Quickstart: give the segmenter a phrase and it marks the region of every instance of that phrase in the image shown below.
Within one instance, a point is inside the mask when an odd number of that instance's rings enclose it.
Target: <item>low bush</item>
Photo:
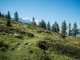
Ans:
[[[51,48],[51,43],[50,42],[42,41],[38,41],[38,44],[37,42],[38,47],[44,50],[47,50],[50,46]]]
[[[79,58],[80,58],[80,49],[76,49],[75,47],[70,46],[59,43],[57,43],[53,45],[53,49],[57,51],[58,51],[58,53],[67,55],[72,57]]]
[[[2,51],[6,51],[7,48],[8,50],[9,45],[5,43],[2,41],[0,41],[0,50]]]
[[[28,34],[27,32],[28,37],[34,37],[34,35],[33,34],[28,32]]]

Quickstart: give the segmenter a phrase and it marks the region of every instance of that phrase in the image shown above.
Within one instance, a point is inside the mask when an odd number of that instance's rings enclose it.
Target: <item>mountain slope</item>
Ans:
[[[34,26],[30,24],[24,24],[20,22],[16,22],[12,20],[11,21],[12,27],[7,27],[6,24],[6,19],[0,18],[0,59],[3,60],[69,60],[76,59],[80,59],[80,39],[70,36],[67,36],[65,39],[61,38],[60,34],[58,34],[54,32],[44,29],[40,28],[36,26]]]

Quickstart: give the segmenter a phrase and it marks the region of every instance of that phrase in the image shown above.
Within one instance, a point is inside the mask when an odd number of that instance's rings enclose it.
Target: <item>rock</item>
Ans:
[[[22,43],[25,45],[26,45],[30,44],[27,42]]]

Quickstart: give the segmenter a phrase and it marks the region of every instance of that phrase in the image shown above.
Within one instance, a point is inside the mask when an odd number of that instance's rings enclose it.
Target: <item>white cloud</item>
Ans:
[[[32,23],[32,18],[26,17],[21,19],[26,20],[30,20]],[[39,20],[36,19],[35,21],[37,25],[39,24]]]
[[[39,20],[35,20],[36,24],[38,25],[39,24]]]
[[[80,26],[79,24],[77,28],[80,28]]]
[[[32,19],[28,17],[22,18],[24,20],[30,20],[32,23]]]

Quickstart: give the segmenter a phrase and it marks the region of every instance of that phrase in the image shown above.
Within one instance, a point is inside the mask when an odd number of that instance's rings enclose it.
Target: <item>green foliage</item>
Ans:
[[[62,27],[61,31],[62,29],[61,33],[61,37],[64,38],[66,37],[66,32],[67,26],[66,25],[66,21],[64,21],[63,23],[62,21],[62,25],[61,29]]]
[[[51,45],[51,43],[44,40],[42,41],[38,41],[37,43],[38,47],[44,50],[47,50]]]
[[[11,17],[10,16],[10,12],[8,10],[8,13],[6,17],[7,19],[6,26],[11,26],[11,21],[10,23]]]
[[[0,50],[2,51],[6,51],[6,48],[7,50],[9,46],[7,45],[9,44],[7,44],[2,41],[0,41]]]
[[[77,33],[77,25],[75,21],[73,29],[74,35],[75,37]]]
[[[53,45],[53,48],[56,52],[57,50],[59,54],[64,54],[68,56],[74,57],[78,59],[80,58],[79,55],[80,57],[80,49],[77,49],[71,46],[65,45],[61,43],[57,43]]]
[[[42,20],[39,24],[38,26],[42,28],[45,28],[46,30],[46,24],[44,20]]]
[[[4,14],[2,14],[1,17],[4,18]]]
[[[35,25],[36,25],[35,18],[33,16],[32,20],[32,24]]]
[[[35,36],[31,33],[27,32],[28,37],[33,37]]]
[[[52,26],[52,31],[55,32],[59,33],[60,30],[59,27],[58,23],[55,21],[55,22]]]
[[[71,36],[66,36],[66,38],[64,39],[61,38],[60,34],[58,34],[55,32],[49,31],[51,30],[46,30],[46,29],[35,26],[31,24],[25,24],[23,25],[22,23],[13,21],[11,20],[12,27],[11,25],[11,27],[7,27],[5,24],[7,23],[4,21],[8,21],[6,19],[0,18],[0,42],[1,40],[0,45],[1,43],[0,47],[1,45],[0,50],[0,59],[3,60],[72,60],[73,58],[75,59],[79,59],[80,53],[80,39],[75,38]],[[16,34],[17,32],[18,36],[22,36],[22,38],[20,37],[14,37],[15,32]],[[8,49],[5,45],[9,46]],[[27,42],[27,44],[24,44],[24,42]]]
[[[11,20],[10,12],[8,10],[7,19]]]
[[[1,16],[1,11],[0,13],[0,18]]]
[[[9,19],[7,19],[6,26],[11,26],[11,23]]]
[[[50,22],[48,22],[47,27],[48,31],[49,30],[51,29]]]
[[[18,16],[18,12],[16,11],[14,14],[14,20],[17,21],[19,20]]]
[[[71,35],[71,23],[69,23],[69,28],[68,26],[69,30],[69,35]]]

